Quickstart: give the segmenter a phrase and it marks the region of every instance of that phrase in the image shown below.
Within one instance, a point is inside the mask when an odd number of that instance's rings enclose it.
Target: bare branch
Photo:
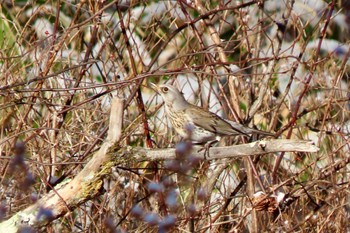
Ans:
[[[112,164],[108,162],[107,152],[112,149],[113,145],[120,139],[123,115],[123,100],[119,99],[114,99],[112,102],[110,122],[110,126],[108,134],[108,140],[102,144],[101,148],[97,151],[89,162],[84,168],[73,180],[62,183],[52,191],[45,195],[33,205],[32,205],[17,213],[9,219],[1,223],[0,224],[0,232],[13,233],[17,232],[23,226],[28,226],[36,228],[42,227],[58,217],[62,216],[82,203],[83,203],[100,194],[100,190],[103,184],[102,180],[109,172]]]
[[[209,157],[204,155],[204,151],[198,152],[202,147],[194,147],[192,155],[196,157],[204,160],[208,160],[228,158],[240,158],[249,156],[254,155],[258,155],[270,153],[283,152],[316,152],[320,149],[314,145],[311,141],[296,140],[276,139],[277,140],[263,141],[259,141],[246,144],[235,145],[226,147],[213,147],[209,149]],[[171,148],[169,149],[161,149],[149,150],[142,148],[130,148],[125,149],[129,151],[129,154],[135,154],[137,160],[141,161],[145,160],[149,160],[154,161],[176,159],[176,149]]]

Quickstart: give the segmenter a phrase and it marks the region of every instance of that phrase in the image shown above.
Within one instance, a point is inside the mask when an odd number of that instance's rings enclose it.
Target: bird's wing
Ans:
[[[247,127],[239,123],[228,120],[225,120],[234,128],[236,128],[246,133],[247,134],[253,134],[260,135],[271,136],[275,137],[276,135],[273,133],[268,132],[255,129]]]
[[[217,134],[222,135],[248,135],[246,134],[248,133],[244,132],[244,126],[240,125],[243,127],[237,127],[230,124],[226,121],[217,115],[211,112],[205,110],[199,107],[192,105],[191,107],[187,108],[186,107],[185,113],[190,121],[192,121],[194,125],[204,128],[204,129]]]

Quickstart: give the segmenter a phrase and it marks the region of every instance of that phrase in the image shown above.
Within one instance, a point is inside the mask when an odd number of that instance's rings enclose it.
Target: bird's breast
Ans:
[[[189,119],[183,111],[174,111],[167,109],[167,114],[171,122],[173,127],[175,130],[181,137],[186,138],[199,143],[202,143],[210,141],[215,140],[216,135],[214,133],[204,129],[204,128],[197,126]]]

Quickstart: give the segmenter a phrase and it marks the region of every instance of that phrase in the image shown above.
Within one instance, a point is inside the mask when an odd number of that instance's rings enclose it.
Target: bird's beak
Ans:
[[[160,91],[159,87],[155,84],[151,82],[150,81],[149,85],[152,89],[158,93],[160,92]]]

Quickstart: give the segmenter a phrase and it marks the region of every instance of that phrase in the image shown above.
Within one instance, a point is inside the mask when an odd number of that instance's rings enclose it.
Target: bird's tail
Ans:
[[[258,135],[273,136],[274,138],[275,134],[273,133],[272,133],[255,129],[247,127],[239,123],[231,121],[227,121],[228,123],[232,125],[232,127],[239,130],[240,131],[250,135],[253,134]]]

